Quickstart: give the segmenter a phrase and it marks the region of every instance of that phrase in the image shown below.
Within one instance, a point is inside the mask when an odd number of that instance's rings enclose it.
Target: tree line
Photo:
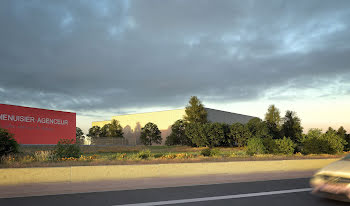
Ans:
[[[98,126],[92,126],[89,130],[87,136],[93,139],[94,140],[105,137],[116,138],[124,138],[123,128],[117,120],[113,119],[111,123],[105,124],[102,128]],[[160,144],[162,143],[161,133],[156,124],[149,122],[142,128],[141,129],[141,136],[140,134],[141,143],[145,145]],[[76,130],[76,136],[78,142],[82,139],[83,133],[82,131],[78,126]]]
[[[208,121],[207,117],[207,113],[202,103],[196,96],[192,96],[185,110],[185,114],[183,118],[176,121],[171,127],[171,134],[166,138],[165,145],[186,145],[194,147],[246,147],[249,154],[277,153],[290,154],[300,152],[305,154],[316,153],[334,153],[350,150],[350,135],[342,126],[337,130],[330,127],[324,134],[320,129],[311,129],[304,135],[300,119],[294,111],[288,110],[282,118],[279,109],[274,105],[270,105],[263,120],[259,118],[253,118],[245,124],[237,122],[232,124],[213,122]],[[90,127],[88,135],[93,138],[106,137],[116,137],[123,138],[123,131],[118,121],[112,120],[111,124],[106,124],[101,128],[97,126]],[[141,129],[140,139],[142,144],[147,145],[158,144],[162,143],[161,133],[156,124],[149,122]]]
[[[190,98],[189,105],[186,107],[184,119],[177,120],[172,126],[172,133],[167,137],[165,145],[187,145],[197,147],[247,147],[247,152],[251,154],[278,153],[290,154],[300,152],[305,154],[316,153],[328,153],[332,154],[350,150],[350,136],[342,126],[337,130],[330,127],[324,134],[320,129],[311,129],[305,134],[303,134],[303,128],[301,125],[301,121],[294,111],[286,111],[285,115],[281,118],[279,109],[274,105],[270,105],[263,120],[259,118],[253,118],[245,124],[239,123],[227,124],[208,121],[206,111],[203,105],[196,96]]]

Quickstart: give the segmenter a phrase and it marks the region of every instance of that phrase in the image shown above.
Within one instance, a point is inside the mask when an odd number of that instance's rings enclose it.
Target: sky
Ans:
[[[86,1],[68,0],[0,0],[0,103],[77,112],[77,126],[87,132],[93,121],[107,120],[116,115],[184,108],[191,96],[197,96],[206,107],[264,118],[269,105],[274,104],[284,116],[286,110],[295,111],[302,122],[305,132],[310,128],[344,127],[350,133],[350,0],[329,1],[309,0],[282,1],[278,0],[258,1],[204,0],[149,0],[145,1],[111,0]]]

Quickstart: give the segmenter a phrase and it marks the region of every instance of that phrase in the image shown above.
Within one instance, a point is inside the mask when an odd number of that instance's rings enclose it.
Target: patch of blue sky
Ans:
[[[290,81],[284,85],[283,85],[269,89],[265,92],[264,99],[269,100],[274,100],[303,99],[334,99],[349,96],[350,86],[349,82],[345,83],[340,76],[336,78],[331,80],[326,78],[320,78],[317,80],[311,81],[308,87],[298,87],[298,80],[294,81]]]
[[[322,23],[313,22],[306,25],[304,29],[293,31],[289,31],[284,37],[284,46],[281,53],[307,53],[316,48],[322,47],[322,40],[328,36],[333,34],[337,32],[343,31],[346,27],[346,25],[340,22],[336,21],[330,21]]]

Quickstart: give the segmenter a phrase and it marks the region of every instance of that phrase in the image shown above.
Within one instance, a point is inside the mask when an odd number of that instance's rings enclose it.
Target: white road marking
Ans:
[[[185,199],[175,200],[163,201],[153,202],[139,203],[133,204],[113,205],[114,206],[149,206],[164,205],[175,204],[188,203],[195,202],[210,201],[217,200],[232,199],[241,198],[252,197],[263,196],[280,194],[293,193],[312,191],[312,188],[302,188],[300,189],[283,190],[277,191],[263,192],[253,193],[243,194],[231,195],[221,196],[207,197],[201,198]]]

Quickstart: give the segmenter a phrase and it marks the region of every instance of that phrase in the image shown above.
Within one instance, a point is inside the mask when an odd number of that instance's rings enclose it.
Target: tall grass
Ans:
[[[54,158],[54,153],[52,151],[48,150],[49,151],[35,151],[34,154],[34,158],[38,161],[49,161],[54,159],[55,157]]]

